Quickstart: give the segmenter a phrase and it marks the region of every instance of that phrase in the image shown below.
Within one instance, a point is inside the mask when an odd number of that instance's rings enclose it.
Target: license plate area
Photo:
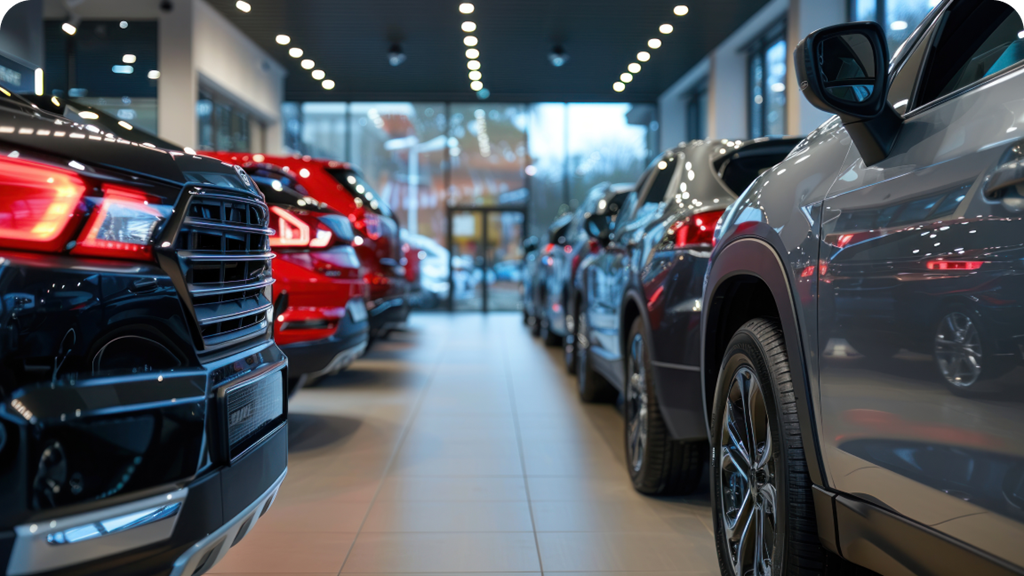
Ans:
[[[246,453],[285,421],[285,392],[283,382],[283,373],[279,371],[260,378],[221,389],[218,394],[220,403],[226,447],[229,460],[234,461]]]

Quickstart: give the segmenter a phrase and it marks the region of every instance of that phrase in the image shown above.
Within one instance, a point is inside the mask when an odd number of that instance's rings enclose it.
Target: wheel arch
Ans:
[[[702,322],[701,380],[706,428],[710,437],[711,410],[723,355],[732,335],[745,322],[760,317],[770,317],[779,320],[785,335],[785,341],[791,364],[801,432],[809,474],[813,485],[827,487],[817,436],[809,375],[807,371],[801,331],[791,282],[778,252],[767,242],[754,238],[740,238],[719,250],[713,259],[706,277]]]

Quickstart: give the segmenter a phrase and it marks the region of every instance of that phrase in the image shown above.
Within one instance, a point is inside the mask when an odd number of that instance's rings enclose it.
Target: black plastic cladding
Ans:
[[[170,233],[163,236],[172,240],[173,256],[165,255],[169,262],[163,267],[170,272],[194,321],[193,333],[198,349],[204,351],[218,350],[268,334],[270,325],[266,312],[272,308],[271,297],[272,276],[269,237],[273,232],[269,227],[269,211],[260,197],[230,189],[191,185],[185,188],[183,207],[169,225]]]

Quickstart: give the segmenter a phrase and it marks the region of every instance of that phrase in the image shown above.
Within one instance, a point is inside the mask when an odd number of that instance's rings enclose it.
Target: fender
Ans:
[[[709,406],[713,399],[707,396],[708,382],[717,383],[719,366],[715,359],[719,353],[707,326],[716,325],[723,305],[716,302],[719,290],[726,281],[737,276],[748,276],[762,281],[770,289],[785,335],[785,340],[790,359],[799,422],[809,475],[814,485],[827,487],[817,436],[814,412],[802,341],[802,336],[797,319],[793,288],[785,267],[778,253],[770,244],[758,238],[740,237],[715,252],[705,279],[705,291],[703,304],[701,356],[702,394],[704,403],[705,425],[710,440]]]

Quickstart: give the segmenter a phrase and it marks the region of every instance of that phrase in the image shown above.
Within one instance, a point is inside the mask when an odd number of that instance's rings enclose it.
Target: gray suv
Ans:
[[[943,0],[890,61],[882,29],[875,23],[845,24],[811,33],[795,50],[795,63],[801,90],[814,106],[837,115],[810,135],[781,163],[760,177],[722,217],[705,281],[702,364],[704,400],[710,439],[715,538],[723,574],[850,574],[866,569],[884,574],[1021,574],[1024,570],[1024,193],[1024,24],[1015,9],[997,0]]]

